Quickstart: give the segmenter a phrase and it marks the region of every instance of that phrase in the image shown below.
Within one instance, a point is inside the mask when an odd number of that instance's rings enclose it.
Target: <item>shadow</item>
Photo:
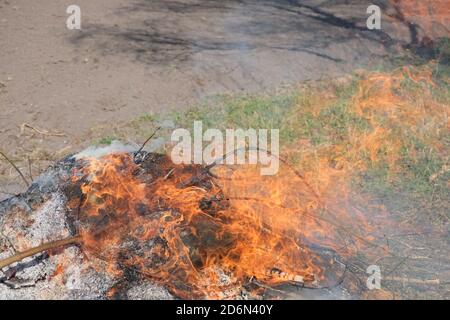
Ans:
[[[363,1],[322,1],[264,0],[230,0],[226,1],[210,0],[180,0],[176,1],[156,0],[140,0],[121,8],[117,12],[118,19],[125,19],[126,25],[91,24],[83,27],[83,31],[71,38],[72,43],[78,46],[90,40],[97,42],[95,47],[105,55],[118,54],[130,55],[139,61],[148,64],[170,64],[188,61],[193,55],[206,52],[214,54],[237,54],[257,51],[272,52],[276,54],[287,52],[303,53],[335,63],[345,62],[346,58],[337,50],[329,50],[330,46],[347,47],[354,50],[356,56],[366,50],[368,56],[373,55],[372,48],[389,50],[394,42],[389,35],[381,31],[368,30],[365,25],[367,16],[366,11],[367,3]],[[348,57],[348,62],[358,58],[356,57]]]

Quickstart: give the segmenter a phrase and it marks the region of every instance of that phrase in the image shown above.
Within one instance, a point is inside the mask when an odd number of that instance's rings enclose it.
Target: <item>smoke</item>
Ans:
[[[126,145],[119,141],[115,140],[108,146],[102,147],[97,147],[93,146],[89,147],[75,155],[73,157],[77,160],[85,158],[100,158],[106,155],[116,153],[129,153],[137,150],[138,148],[135,146],[130,145]]]

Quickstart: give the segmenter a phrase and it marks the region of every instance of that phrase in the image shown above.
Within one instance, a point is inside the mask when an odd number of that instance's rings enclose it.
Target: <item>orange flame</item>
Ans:
[[[442,37],[447,37],[450,31],[449,27],[450,23],[450,3],[446,0],[391,0],[392,5],[397,11],[396,19],[400,18],[400,22],[410,27],[416,27],[419,39],[425,45],[427,41],[432,40]]]
[[[85,197],[80,216],[80,231],[86,251],[104,259],[108,264],[108,271],[120,276],[125,268],[130,268],[166,286],[181,297],[227,298],[226,292],[230,292],[254,279],[267,285],[275,285],[285,283],[311,283],[324,280],[324,266],[334,262],[326,261],[310,248],[312,244],[349,252],[349,248],[342,250],[345,244],[336,242],[336,233],[333,229],[338,223],[321,217],[329,209],[303,177],[287,173],[271,178],[260,176],[257,168],[244,167],[231,173],[226,179],[212,179],[203,173],[201,166],[175,166],[166,157],[163,163],[164,174],[157,177],[151,177],[152,172],[137,175],[140,169],[128,154],[117,154],[98,159],[90,159],[83,171],[84,179],[81,188]],[[225,168],[217,168],[215,174],[226,172]],[[341,214],[348,212],[341,207]]]

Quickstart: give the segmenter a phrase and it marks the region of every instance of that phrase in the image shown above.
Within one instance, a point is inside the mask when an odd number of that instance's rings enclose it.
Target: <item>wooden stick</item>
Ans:
[[[27,187],[29,187],[29,183],[24,176],[20,170],[2,151],[0,151],[0,155],[2,155],[13,167],[19,174],[25,183]]]
[[[42,135],[47,136],[58,136],[60,137],[65,136],[65,133],[59,132],[51,132],[47,130],[43,130],[32,126],[26,123],[23,123],[21,126],[21,132],[22,134],[25,130],[25,128],[28,128]]]
[[[37,247],[32,248],[22,252],[17,253],[10,257],[2,260],[0,260],[0,269],[8,266],[16,262],[18,262],[26,258],[45,251],[57,248],[71,244],[81,243],[82,239],[80,235],[71,237],[60,240],[45,243]]]

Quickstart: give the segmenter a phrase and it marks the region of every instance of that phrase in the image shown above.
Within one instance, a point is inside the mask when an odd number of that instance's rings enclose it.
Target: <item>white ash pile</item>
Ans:
[[[4,268],[0,272],[0,299],[105,299],[112,298],[145,299],[172,299],[171,295],[163,288],[144,280],[129,284],[127,288],[119,292],[121,296],[114,296],[118,291],[114,288],[121,283],[121,279],[114,277],[107,273],[100,272],[92,267],[92,261],[95,257],[86,257],[77,245],[69,246],[40,253]],[[62,190],[70,177],[71,171],[76,164],[74,158],[68,157],[51,167],[37,179],[25,193],[0,202],[0,261],[18,252],[41,245],[41,244],[66,238],[74,234],[74,230],[67,218],[67,198]]]

